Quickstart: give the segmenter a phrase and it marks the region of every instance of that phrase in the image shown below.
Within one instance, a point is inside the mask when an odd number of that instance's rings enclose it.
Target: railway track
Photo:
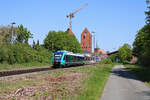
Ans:
[[[23,69],[9,70],[0,71],[0,77],[8,76],[21,74],[28,73],[36,72],[49,70],[56,69],[51,67],[53,66],[48,66],[50,67],[43,67],[33,68]],[[96,64],[98,63],[95,63],[91,64],[86,64],[82,66],[88,65],[91,65]]]
[[[10,70],[0,71],[0,77],[8,76],[21,74],[28,73],[36,72],[41,71],[51,70],[53,68],[49,67],[41,67],[43,68],[39,67],[38,68],[34,68],[22,69]]]

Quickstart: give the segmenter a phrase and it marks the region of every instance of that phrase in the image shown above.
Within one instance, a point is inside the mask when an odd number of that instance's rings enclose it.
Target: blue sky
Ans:
[[[16,22],[16,26],[20,24],[22,24],[30,30],[33,35],[34,38],[29,40],[30,44],[31,44],[33,40],[40,40],[40,43],[43,43],[43,41],[46,36],[50,30],[54,30],[57,31],[59,30],[66,31],[69,26],[69,19],[65,17],[67,15],[86,3],[88,3],[88,6],[77,13],[76,13],[74,18],[73,19],[73,31],[75,35],[78,39],[80,42],[80,36],[85,27],[87,27],[90,32],[95,31],[96,33],[96,39],[100,48],[105,50],[106,51],[112,51],[116,50],[125,43],[132,45],[133,42],[137,31],[145,25],[145,16],[144,11],[146,11],[146,5],[145,0],[1,0],[0,5],[0,25],[7,25],[14,21]]]

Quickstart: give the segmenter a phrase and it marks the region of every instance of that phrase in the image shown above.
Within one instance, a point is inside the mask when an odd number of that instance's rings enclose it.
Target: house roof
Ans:
[[[103,54],[107,54],[103,49],[99,49],[98,52]]]

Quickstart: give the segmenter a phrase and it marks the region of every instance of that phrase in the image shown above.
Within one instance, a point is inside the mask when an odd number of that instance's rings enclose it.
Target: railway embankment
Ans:
[[[45,63],[33,62],[31,62],[29,63],[14,64],[0,64],[0,71],[7,70],[12,70],[25,69],[32,68],[41,67],[50,66],[50,63]]]
[[[45,71],[32,73],[17,75],[8,76],[4,77],[0,77],[0,99],[5,100],[5,99],[24,100],[32,99],[33,100],[56,100],[54,99],[63,100],[95,100],[99,98],[101,93],[102,93],[103,89],[109,75],[110,71],[112,67],[112,64],[95,64],[93,65],[83,66],[64,68],[59,68],[52,70]]]

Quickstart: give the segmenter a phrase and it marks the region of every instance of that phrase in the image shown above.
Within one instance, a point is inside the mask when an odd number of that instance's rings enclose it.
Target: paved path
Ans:
[[[124,65],[117,65],[119,66],[115,66],[111,72],[111,74],[105,87],[104,91],[100,100],[150,100],[150,88],[144,84],[144,83],[140,81],[134,76],[128,73],[123,66]]]

